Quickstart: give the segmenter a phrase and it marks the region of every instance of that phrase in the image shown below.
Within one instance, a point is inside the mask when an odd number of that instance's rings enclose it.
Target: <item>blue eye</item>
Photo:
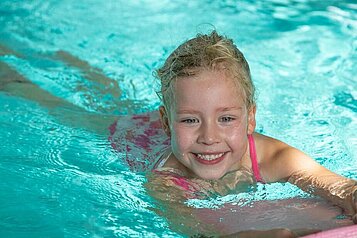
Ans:
[[[185,118],[187,119],[182,119],[181,122],[186,123],[188,124],[199,123],[199,120],[195,118]]]
[[[220,118],[220,122],[230,122],[234,120],[235,120],[235,118],[230,116],[224,116]]]

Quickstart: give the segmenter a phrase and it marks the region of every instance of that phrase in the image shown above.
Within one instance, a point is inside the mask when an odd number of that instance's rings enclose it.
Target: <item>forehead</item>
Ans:
[[[199,105],[212,104],[216,105],[219,104],[226,105],[243,106],[244,103],[241,91],[237,86],[234,78],[228,73],[223,70],[202,70],[194,75],[190,76],[181,77],[177,79],[173,89],[174,103],[177,106],[185,105],[190,104],[194,105],[199,104]]]

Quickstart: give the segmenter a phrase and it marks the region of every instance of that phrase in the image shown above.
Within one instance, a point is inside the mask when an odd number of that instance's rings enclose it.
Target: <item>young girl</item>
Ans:
[[[209,35],[200,35],[184,44],[174,51],[157,74],[163,84],[161,92],[164,105],[160,110],[162,124],[169,138],[165,139],[156,113],[132,116],[125,126],[125,118],[120,119],[120,127],[116,128],[118,121],[110,127],[112,133],[109,139],[117,150],[137,154],[137,158],[127,157],[127,161],[134,170],[145,171],[149,166],[153,168],[148,187],[152,195],[162,201],[183,200],[187,198],[198,198],[217,193],[222,195],[232,192],[237,192],[245,183],[285,181],[290,181],[303,189],[331,200],[345,209],[347,214],[353,215],[356,223],[356,182],[339,176],[323,168],[301,152],[281,142],[254,132],[255,118],[254,86],[251,81],[248,64],[240,52],[231,41],[213,32]],[[20,96],[35,100],[49,108],[56,108],[60,105],[67,108],[74,108],[74,111],[83,112],[80,108],[50,94],[33,84],[4,63],[0,61],[0,70],[4,74],[0,79],[0,88]],[[101,132],[114,117],[99,115],[89,115],[80,119],[76,113],[65,122]],[[110,85],[110,80],[96,75],[101,72],[91,68],[96,74],[90,74],[86,63],[64,52],[57,52],[56,57],[84,71],[87,78],[96,79],[105,86]],[[269,231],[257,231],[241,232],[239,235],[271,237],[290,235],[290,231],[283,229],[277,229]],[[176,211],[181,212],[170,215],[186,214],[182,222],[190,223],[189,217],[197,219],[187,206],[180,206]],[[18,55],[0,45],[0,55]],[[169,195],[163,187],[172,188]],[[156,164],[151,158],[160,157]],[[137,147],[130,147],[131,141]],[[126,125],[128,130],[121,133]],[[138,131],[136,125],[144,130]],[[209,235],[209,229],[203,231]]]
[[[157,76],[161,82],[161,90],[160,94],[163,104],[160,108],[160,116],[163,128],[170,140],[170,144],[154,167],[154,174],[151,178],[148,186],[152,191],[153,196],[161,198],[169,195],[154,191],[162,185],[176,187],[175,196],[191,198],[213,193],[226,194],[238,187],[242,182],[257,183],[289,182],[308,192],[321,196],[339,206],[357,222],[357,188],[356,181],[338,175],[321,166],[307,155],[281,141],[255,132],[256,120],[255,88],[252,82],[248,64],[243,55],[230,39],[213,32],[207,35],[200,35],[182,44],[170,55],[163,66],[157,70]]]

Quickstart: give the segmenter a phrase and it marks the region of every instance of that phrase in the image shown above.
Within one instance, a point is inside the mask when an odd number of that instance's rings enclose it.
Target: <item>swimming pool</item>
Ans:
[[[146,112],[158,108],[159,102],[154,91],[159,87],[151,73],[178,44],[200,31],[208,31],[214,25],[218,31],[231,36],[245,55],[250,65],[254,82],[258,90],[257,131],[275,137],[303,150],[330,170],[357,180],[357,141],[355,136],[357,127],[356,74],[357,20],[356,16],[357,5],[351,1],[295,1],[291,0],[257,1],[193,1],[189,3],[176,1],[97,1],[18,1],[2,0],[0,4],[0,123],[1,127],[0,172],[0,237],[184,237],[169,227],[169,221],[152,211],[157,205],[144,189],[145,175],[131,171],[123,161],[123,156],[111,148],[106,128],[115,120],[115,116]],[[251,200],[273,200],[307,196],[299,190],[287,184],[273,184],[257,187],[258,191],[200,201],[194,200],[188,201],[192,206],[210,208],[238,204],[242,196]],[[19,83],[5,84],[15,79]],[[282,219],[272,216],[276,222]]]

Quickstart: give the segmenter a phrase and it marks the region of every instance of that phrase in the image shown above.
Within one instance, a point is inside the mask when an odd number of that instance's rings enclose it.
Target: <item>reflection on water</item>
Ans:
[[[204,23],[211,23],[221,32],[232,37],[247,57],[258,92],[258,131],[279,138],[305,151],[326,167],[351,178],[357,179],[356,132],[355,74],[356,5],[350,1],[216,1],[195,1],[185,4],[173,1],[163,3],[156,1],[65,1],[21,1],[1,0],[0,6],[0,132],[0,237],[81,237],[85,236],[102,237],[181,237],[170,229],[167,219],[160,215],[160,207],[144,190],[145,175],[131,172],[123,161],[123,155],[113,150],[107,139],[109,126],[121,115],[155,110],[159,103],[155,93],[159,86],[152,76],[153,69],[159,66],[175,46],[205,27]],[[230,231],[256,226],[270,228],[273,223],[277,226],[316,227],[327,228],[346,224],[347,219],[334,219],[341,212],[317,200],[304,198],[309,196],[290,184],[275,184],[252,186],[248,184],[231,184],[211,198],[188,200],[182,208],[189,224],[176,230],[188,232],[196,229]],[[165,208],[166,216],[183,220],[177,213]],[[225,194],[236,189],[232,194]]]

